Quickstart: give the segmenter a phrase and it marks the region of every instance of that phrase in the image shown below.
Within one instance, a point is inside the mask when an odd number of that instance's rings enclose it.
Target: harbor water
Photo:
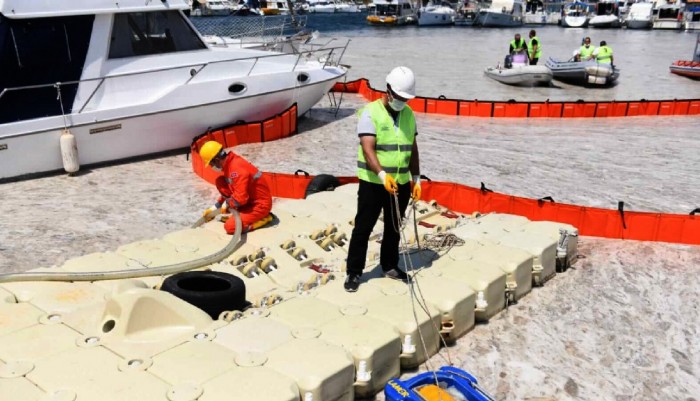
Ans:
[[[500,400],[697,400],[700,388],[700,247],[583,237],[580,241],[581,258],[572,270],[560,275],[440,353],[474,375]],[[422,172],[432,179],[477,186],[482,182],[495,191],[530,197],[552,196],[556,201],[611,208],[623,200],[630,210],[687,213],[700,205],[700,119],[696,116],[639,117],[598,119],[487,119],[417,114]],[[486,29],[464,27],[383,29],[366,26],[362,15],[310,16],[308,26],[322,33],[316,41],[352,39],[342,62],[351,66],[347,80],[365,77],[380,90],[385,76],[396,65],[407,65],[416,72],[418,95],[483,100],[604,100],[700,98],[700,83],[670,74],[667,66],[676,59],[689,59],[695,43],[695,33],[534,27],[544,46],[543,57],[568,58],[584,36],[591,36],[594,44],[605,39],[614,50],[615,64],[623,70],[618,85],[608,89],[591,89],[561,84],[548,88],[514,88],[485,78],[483,69],[502,60],[515,31],[525,36],[530,28]],[[39,267],[61,266],[68,259],[94,252],[112,251],[123,244],[157,237],[188,226],[215,200],[215,189],[194,175],[184,153],[96,168],[83,168],[78,176],[58,175],[0,185],[0,272],[21,271]],[[241,145],[235,149],[264,171],[287,172],[303,169],[312,174],[354,175],[357,146],[355,111],[367,102],[357,95],[337,94],[324,99],[300,120],[299,134],[273,143]],[[431,360],[434,367],[445,361],[437,356]]]

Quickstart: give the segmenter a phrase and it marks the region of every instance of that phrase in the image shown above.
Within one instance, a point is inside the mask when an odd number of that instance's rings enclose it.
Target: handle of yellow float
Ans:
[[[300,174],[298,173],[303,173],[305,177],[309,177],[309,173],[303,170],[299,169],[297,169],[294,173],[295,176],[297,176]]]

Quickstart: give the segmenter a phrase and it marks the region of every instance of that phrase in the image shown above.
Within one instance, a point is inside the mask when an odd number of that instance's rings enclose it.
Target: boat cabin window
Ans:
[[[397,5],[391,4],[380,4],[376,5],[376,15],[381,16],[393,16],[397,14]]]
[[[178,11],[159,11],[157,12],[123,13],[115,15],[110,44],[109,58],[120,58],[206,49],[205,45]]]
[[[0,124],[61,114],[61,106],[57,99],[57,90],[52,84],[59,82],[63,83],[80,80],[93,28],[94,15],[23,19],[9,19],[0,15],[0,93],[7,90],[0,98]],[[66,114],[71,111],[78,85],[74,83],[61,85],[61,98]],[[18,89],[26,86],[41,86],[37,88]]]

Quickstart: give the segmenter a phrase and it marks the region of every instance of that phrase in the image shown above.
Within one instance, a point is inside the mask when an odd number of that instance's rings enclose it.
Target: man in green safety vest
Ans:
[[[522,52],[526,47],[527,46],[525,40],[520,37],[522,36],[519,33],[515,34],[514,38],[515,39],[510,42],[509,50],[509,54],[514,54]]]
[[[606,41],[600,41],[600,47],[594,50],[592,56],[596,59],[598,63],[613,64],[613,50],[607,45]]]
[[[370,103],[358,112],[359,116],[357,131],[360,142],[358,149],[357,164],[359,182],[357,212],[348,251],[347,266],[347,275],[344,285],[345,290],[349,292],[357,291],[362,273],[365,266],[369,238],[381,212],[384,212],[384,228],[381,242],[380,259],[383,276],[407,282],[411,280],[406,273],[398,268],[399,256],[399,219],[403,217],[410,197],[416,202],[421,195],[420,173],[418,148],[415,138],[417,134],[414,113],[405,103],[415,97],[415,78],[413,73],[408,67],[397,67],[392,70],[386,78],[387,88],[386,95],[380,99]]]
[[[530,65],[537,65],[539,59],[541,55],[542,47],[541,43],[536,35],[536,30],[530,30],[529,35],[530,40],[527,45],[528,49],[528,54],[530,62]]]
[[[596,50],[595,46],[592,46],[590,37],[585,37],[582,46],[574,52],[574,57],[576,61],[585,61],[589,60],[593,58],[593,52]]]

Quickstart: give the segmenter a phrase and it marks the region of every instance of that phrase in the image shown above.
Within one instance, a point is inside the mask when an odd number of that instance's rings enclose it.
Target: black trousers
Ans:
[[[533,58],[531,59],[530,60],[530,65],[537,65],[539,58]]]
[[[361,275],[364,268],[367,254],[369,237],[382,209],[384,213],[384,230],[381,244],[380,261],[383,270],[387,271],[398,267],[399,256],[398,252],[400,237],[398,231],[398,215],[404,216],[411,194],[410,182],[399,186],[398,197],[400,209],[397,214],[394,197],[380,184],[375,184],[360,180],[358,196],[357,212],[348,251],[347,268],[347,273]]]

